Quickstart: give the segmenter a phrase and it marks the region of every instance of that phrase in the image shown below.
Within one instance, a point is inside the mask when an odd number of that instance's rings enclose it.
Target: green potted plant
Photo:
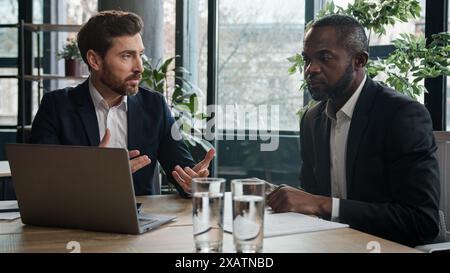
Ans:
[[[78,77],[81,76],[81,59],[82,61],[81,55],[78,48],[76,39],[71,38],[67,38],[67,40],[62,49],[62,50],[57,53],[58,58],[60,59],[64,59],[65,61],[65,75],[68,76],[74,76]]]
[[[154,64],[143,55],[143,65],[144,69],[142,76],[141,85],[147,87],[152,90],[160,93],[164,96],[169,107],[181,129],[180,131],[183,139],[189,148],[193,157],[197,161],[203,159],[207,151],[213,147],[208,141],[202,138],[202,131],[195,125],[208,117],[199,108],[198,97],[202,91],[183,76],[191,72],[182,67],[173,68],[172,63],[178,56],[171,57],[163,61],[161,60]],[[163,175],[162,185],[163,191],[169,193],[175,192],[173,185],[167,182],[167,178]],[[179,80],[181,84],[175,83],[175,79]],[[160,168],[161,173],[164,174],[163,168]]]
[[[205,119],[206,115],[198,108],[198,98],[201,91],[198,87],[193,84],[182,75],[191,73],[182,67],[171,67],[172,62],[179,56],[175,56],[159,62],[155,65],[148,59],[144,57],[143,63],[144,69],[142,76],[141,84],[164,95],[169,106],[177,121],[181,128],[181,133],[188,146],[194,147],[198,144],[206,151],[213,147],[209,142],[199,137],[202,133],[195,125]],[[183,84],[173,83],[173,79],[177,79]]]
[[[439,33],[432,36],[432,41],[427,44],[424,37],[405,33],[392,42],[395,48],[386,59],[369,60],[366,69],[369,76],[373,78],[381,76],[384,80],[376,79],[380,82],[416,100],[425,92],[428,92],[423,85],[423,79],[450,75],[450,58],[450,33]],[[386,26],[393,25],[398,21],[405,22],[420,15],[421,8],[418,0],[406,0],[402,1],[392,0],[383,0],[378,3],[368,0],[355,0],[354,4],[349,4],[345,9],[330,2],[318,14],[318,18],[332,14],[343,14],[351,16],[359,20],[369,33],[369,41],[372,34],[381,35],[386,33]],[[292,65],[287,72],[291,74],[298,72],[302,74],[304,62],[301,54],[297,54],[287,59]],[[301,117],[308,107],[315,103],[312,99],[309,104],[301,109],[298,113]],[[303,79],[300,86],[300,91],[305,90],[306,84]]]

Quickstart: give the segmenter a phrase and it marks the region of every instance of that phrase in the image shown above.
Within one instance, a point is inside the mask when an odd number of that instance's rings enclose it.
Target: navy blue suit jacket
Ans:
[[[184,195],[184,191],[173,178],[171,173],[176,165],[193,167],[195,164],[186,146],[182,140],[178,141],[173,139],[171,135],[171,128],[174,120],[162,94],[139,87],[139,92],[134,96],[129,96],[127,104],[128,136],[128,150],[138,149],[142,155],[148,155],[151,160],[151,164],[139,170],[133,174],[134,187],[136,195],[146,195],[153,194],[153,173],[158,160],[166,173],[168,178],[176,187],[180,194]],[[89,91],[89,80],[75,87],[66,88],[45,94],[32,125],[31,143],[88,146],[99,146],[100,138],[98,124],[94,106]]]
[[[347,199],[340,199],[339,216],[340,221],[348,224],[353,228],[411,246],[426,243],[438,234],[438,223],[439,195],[440,189],[438,163],[435,154],[436,148],[430,115],[424,106],[391,89],[376,83],[368,78],[365,84],[355,107],[348,135],[346,167]],[[331,196],[330,160],[330,121],[325,112],[326,102],[320,102],[303,116],[301,127],[301,152],[303,161],[300,178],[302,187],[313,194]]]

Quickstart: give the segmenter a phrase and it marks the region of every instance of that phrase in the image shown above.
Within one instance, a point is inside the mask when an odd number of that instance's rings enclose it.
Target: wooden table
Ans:
[[[26,226],[21,223],[20,219],[10,222],[0,222],[0,252],[70,252],[66,247],[69,241],[80,242],[81,252],[183,252],[187,253],[195,251],[192,234],[191,199],[183,199],[175,195],[158,196],[138,197],[138,202],[144,202],[144,212],[172,214],[177,216],[177,220],[150,232],[140,235],[129,235],[94,232],[79,230]],[[372,241],[377,241],[380,245],[381,252],[419,252],[414,249],[348,228],[334,230],[315,232],[267,238],[264,239],[264,253],[307,252],[370,252],[367,248],[367,244]],[[224,233],[224,239],[223,252],[234,252],[232,234]]]

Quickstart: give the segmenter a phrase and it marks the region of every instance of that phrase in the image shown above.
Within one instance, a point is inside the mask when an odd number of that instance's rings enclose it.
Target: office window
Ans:
[[[450,77],[447,77],[447,82],[446,80],[447,86],[447,91],[446,89],[447,95],[447,102],[446,117],[447,129],[445,130],[449,131],[450,129]],[[447,14],[448,19],[447,32],[449,32],[450,34],[450,5],[448,5],[448,9]]]
[[[0,79],[0,125],[17,125],[18,97],[18,83],[17,79]],[[17,69],[5,68],[0,69],[0,73],[9,75],[13,73],[17,74]]]
[[[0,0],[0,10],[2,11],[2,15],[0,17],[0,24],[13,24],[18,23],[18,1],[16,0]]]
[[[85,23],[93,15],[97,12],[97,0],[67,0],[64,1],[66,13],[66,24],[74,24],[79,25]]]
[[[301,51],[305,24],[305,1],[289,0],[278,1],[268,0],[247,1],[233,0],[220,0],[218,4],[218,45],[217,68],[217,99],[218,111],[215,116],[216,136],[219,151],[217,175],[229,179],[241,177],[258,177],[277,184],[281,183],[297,185],[298,177],[299,152],[298,141],[299,119],[297,112],[303,105],[303,93],[299,91],[300,75],[288,75],[288,69],[291,63],[286,59]],[[269,138],[273,146],[266,150],[262,143],[268,144],[266,130],[272,133]]]
[[[197,43],[197,47],[193,50],[196,50],[197,61],[198,65],[197,70],[191,71],[196,78],[191,80],[202,90],[206,98],[207,82],[207,51],[208,41],[207,37],[208,19],[208,5],[207,0],[199,0],[198,3],[197,24],[198,27],[196,35]]]
[[[290,76],[287,71],[290,64],[286,59],[301,50],[305,21],[304,1],[288,0],[283,1],[263,0],[251,1],[229,0],[219,1],[219,16],[218,21],[219,27],[218,84],[218,104],[223,107],[230,106],[236,106],[241,110],[250,112],[249,119],[257,119],[254,109],[263,106],[274,110],[279,109],[279,130],[298,131],[299,127],[297,112],[303,103],[303,95],[298,89],[300,80],[299,75]],[[228,122],[233,120],[234,113],[227,111],[224,118],[219,116],[217,125],[219,129],[228,129],[222,120]],[[241,123],[234,124],[236,129],[258,129],[253,122],[249,124]]]
[[[411,19],[406,22],[397,22],[392,26],[385,26],[386,34],[379,36],[374,33],[367,33],[369,40],[369,45],[372,47],[376,46],[377,48],[376,52],[378,52],[377,55],[371,54],[371,57],[377,57],[378,53],[383,56],[387,56],[391,49],[387,46],[392,44],[392,41],[400,37],[400,33],[407,33],[414,34],[417,36],[421,35],[424,36],[425,34],[425,20],[426,0],[419,0],[421,8],[420,16],[417,18]],[[333,2],[338,6],[345,8],[347,8],[348,4],[352,4],[356,1],[352,0],[334,0]],[[385,79],[385,76],[381,74],[374,79],[382,81]],[[417,98],[419,102],[424,103],[424,94]],[[324,0],[322,3],[324,4],[333,0]],[[420,82],[420,84],[424,85],[424,81]]]
[[[33,17],[32,22],[36,24],[46,23],[53,24],[67,24],[80,25],[86,22],[93,14],[97,12],[97,0],[65,0],[55,1],[50,5],[44,6],[44,0],[33,1]],[[61,49],[68,38],[75,38],[77,33],[67,32],[43,32],[39,34],[40,36],[40,55],[42,58],[43,67],[41,67],[41,74],[47,74],[64,75],[64,60],[59,60],[56,56],[57,52]],[[32,121],[37,112],[42,94],[48,92],[65,87],[78,85],[79,81],[75,80],[45,80],[39,83],[37,82],[32,82],[32,106],[31,104]],[[37,33],[32,33],[33,45],[33,56],[38,57],[37,46]],[[36,75],[38,74],[37,68],[33,68],[33,74]],[[84,67],[83,75],[87,73],[87,67]],[[47,15],[44,23],[44,14],[48,14]]]
[[[8,28],[4,27],[6,28],[0,28],[0,58],[17,58],[18,54],[18,45],[17,47],[18,39],[18,32],[17,28]]]
[[[175,0],[166,0],[163,2],[164,14],[164,58],[167,58],[175,56],[175,27],[176,17]]]
[[[52,23],[58,24],[81,25],[87,22],[88,19],[97,12],[97,0],[65,0],[61,1],[58,1],[57,5],[61,5],[57,8],[63,11],[63,12],[57,14],[56,18],[52,18],[50,19]],[[60,32],[54,34],[59,36],[59,40],[60,42],[59,47],[62,48],[63,44],[67,38],[76,38],[77,33],[73,32]],[[60,62],[63,63],[62,59]]]
[[[51,9],[61,10],[63,12],[56,12],[56,15],[52,18],[50,18],[50,22],[45,23],[60,24],[81,25],[87,22],[88,19],[97,12],[97,0],[63,0],[56,3],[55,7],[48,7]],[[57,40],[59,45],[55,48],[52,54],[56,54],[56,51],[61,49],[68,38],[76,38],[77,32],[48,32],[47,34],[52,35],[52,40]],[[60,65],[63,65],[64,60],[59,60]],[[34,21],[35,23],[39,22]],[[41,16],[42,18],[42,11]]]
[[[17,74],[17,68],[18,44],[18,28],[7,26],[8,25],[18,23],[18,0],[0,0],[0,9],[2,12],[0,19],[0,75],[5,76],[10,76],[15,77]],[[17,124],[18,90],[18,81],[14,78],[2,78],[0,81],[0,126],[8,126]]]
[[[395,39],[400,37],[399,33],[411,33],[419,35],[420,34],[424,35],[425,29],[425,4],[426,0],[419,0],[421,8],[420,18],[411,19],[407,22],[396,22],[395,25],[386,27],[386,34],[379,36],[372,34],[370,37],[370,46],[379,45],[387,45],[391,44],[391,41]],[[333,1],[336,4],[334,5],[346,8],[348,4],[352,4],[356,1],[352,0],[323,0],[323,4]]]
[[[167,59],[175,56],[175,35],[176,13],[176,0],[167,0],[163,2],[163,26],[164,30],[163,35],[164,35],[163,39],[163,53],[162,60],[158,60],[160,64]],[[172,74],[167,79],[167,86],[172,87],[175,83],[175,78]],[[175,61],[173,61],[169,67],[169,71],[175,67]],[[172,88],[168,88],[169,93],[173,92]],[[171,96],[171,94],[168,95]]]
[[[37,23],[43,23],[43,1],[45,0],[33,0],[33,23],[39,24]]]
[[[425,36],[425,11],[426,9],[425,0],[419,0],[421,8],[420,16],[417,18],[411,19],[407,22],[396,22],[395,25],[386,27],[386,34],[381,36],[373,35],[370,39],[370,45],[387,45],[391,43],[395,39],[399,38],[401,33],[411,33],[416,35],[416,36],[420,35]]]
[[[192,74],[184,76],[189,79],[189,81],[195,85],[201,90],[200,95],[202,100],[201,103],[206,106],[207,78],[207,51],[208,39],[207,35],[208,21],[208,4],[207,0],[193,0],[184,2],[185,15],[184,22],[184,37],[182,37],[183,43],[183,66]]]
[[[171,65],[170,70],[176,65],[184,67],[189,73],[184,73],[183,78],[193,84],[199,96],[202,109],[206,106],[207,70],[207,17],[208,13],[206,0],[201,0],[179,1],[172,0],[164,2],[164,60],[177,55],[179,56]],[[171,93],[175,84],[175,79],[171,73],[168,79],[168,84],[169,98],[171,97]],[[193,124],[198,127],[205,125],[200,122]],[[176,84],[183,84],[178,79]],[[189,89],[189,85],[185,85],[185,89]]]

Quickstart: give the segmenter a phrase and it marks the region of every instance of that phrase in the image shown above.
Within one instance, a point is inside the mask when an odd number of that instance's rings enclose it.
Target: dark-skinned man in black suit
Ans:
[[[411,246],[423,244],[431,240],[438,234],[439,184],[439,175],[435,143],[430,115],[424,106],[389,88],[379,84],[366,76],[365,67],[368,60],[368,44],[365,32],[360,23],[353,18],[341,15],[331,15],[314,22],[305,34],[303,56],[305,62],[304,73],[312,97],[319,102],[305,113],[301,120],[300,136],[302,161],[300,179],[302,190],[287,186],[279,187],[266,198],[268,203],[276,213],[291,211],[314,215],[348,224],[352,228]]]

